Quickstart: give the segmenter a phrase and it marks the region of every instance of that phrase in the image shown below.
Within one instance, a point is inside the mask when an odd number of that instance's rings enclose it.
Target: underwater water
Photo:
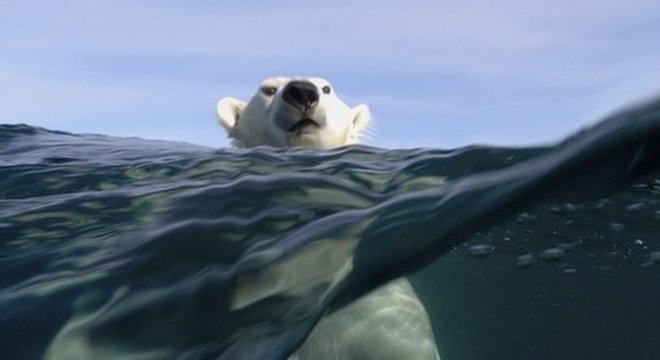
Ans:
[[[475,146],[451,150],[426,149],[392,150],[356,146],[327,151],[296,149],[214,149],[182,143],[59,132],[23,125],[0,125],[0,346],[2,359],[284,359],[295,350],[320,317],[396,277],[407,275],[429,312],[442,359],[660,359],[660,99],[620,112],[554,146],[519,148]]]

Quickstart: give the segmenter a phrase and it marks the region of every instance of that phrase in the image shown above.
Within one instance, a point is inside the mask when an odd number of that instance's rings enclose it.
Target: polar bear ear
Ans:
[[[369,109],[367,105],[361,104],[352,109],[354,116],[352,125],[352,136],[356,137],[356,138],[360,136],[366,130],[368,126],[371,121],[371,117]]]
[[[229,132],[232,130],[237,123],[247,105],[248,104],[244,101],[233,98],[225,98],[220,100],[217,104],[216,109],[218,120],[223,127]]]

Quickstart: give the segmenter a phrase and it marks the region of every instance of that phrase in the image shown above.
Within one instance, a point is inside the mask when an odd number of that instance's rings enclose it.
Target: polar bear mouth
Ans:
[[[300,132],[306,130],[310,128],[320,128],[320,124],[317,122],[309,118],[303,118],[297,122],[289,128],[289,132]]]

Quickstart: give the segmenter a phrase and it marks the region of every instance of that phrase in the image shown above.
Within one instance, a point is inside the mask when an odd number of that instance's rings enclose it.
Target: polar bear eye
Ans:
[[[273,95],[277,92],[277,88],[272,86],[263,86],[261,89],[262,93],[263,93],[268,96],[272,96]]]
[[[328,85],[322,87],[322,90],[324,94],[330,94],[331,92],[331,87]]]

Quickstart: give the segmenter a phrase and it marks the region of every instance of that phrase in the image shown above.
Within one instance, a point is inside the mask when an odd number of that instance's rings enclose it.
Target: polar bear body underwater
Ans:
[[[217,105],[218,120],[227,131],[235,146],[248,147],[263,145],[282,147],[300,146],[323,149],[358,143],[371,120],[367,105],[361,105],[351,108],[340,99],[326,80],[318,78],[288,78],[278,77],[266,79],[248,103],[230,97],[220,100]],[[388,283],[327,316],[320,321],[296,353],[291,356],[290,360],[359,360],[434,360],[439,358],[429,318],[422,304],[408,281],[403,278]]]

